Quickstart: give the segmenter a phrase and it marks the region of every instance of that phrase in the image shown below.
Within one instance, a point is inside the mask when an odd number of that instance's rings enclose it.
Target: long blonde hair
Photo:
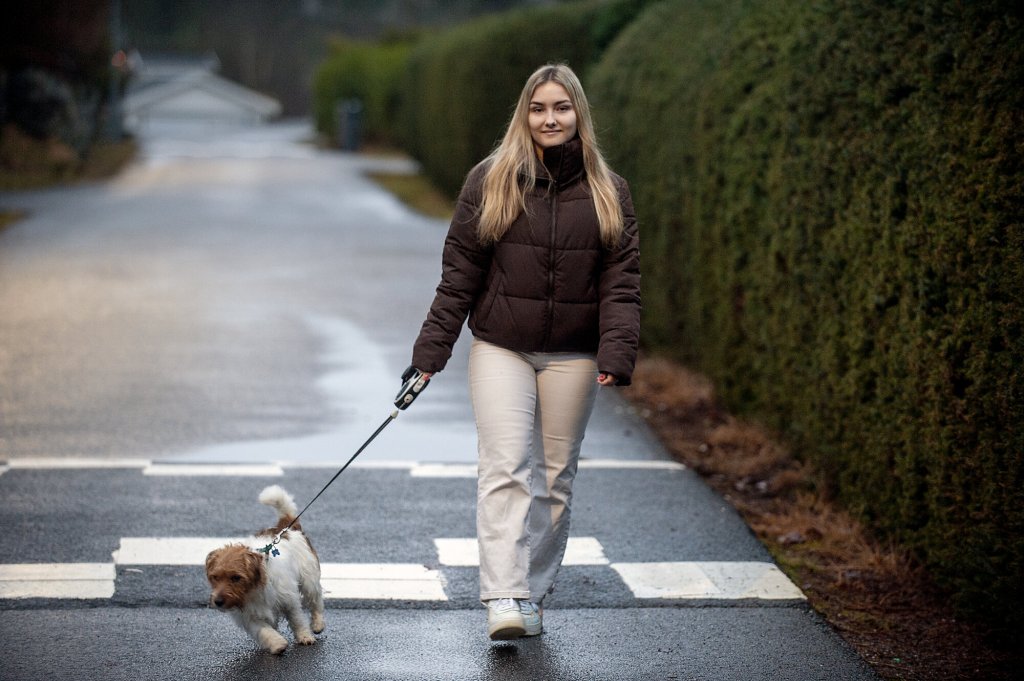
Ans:
[[[484,179],[479,226],[479,236],[482,243],[493,243],[500,239],[519,215],[526,210],[525,195],[535,187],[535,178],[545,171],[536,153],[528,122],[530,103],[537,86],[553,81],[565,88],[576,114],[578,135],[582,143],[584,167],[597,214],[602,242],[610,249],[618,245],[623,229],[623,215],[618,193],[610,171],[597,145],[588,102],[580,82],[575,73],[566,64],[548,64],[535,71],[524,86],[502,141],[487,158],[487,168]]]

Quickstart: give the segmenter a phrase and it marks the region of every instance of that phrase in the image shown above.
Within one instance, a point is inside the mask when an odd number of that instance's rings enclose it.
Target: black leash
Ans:
[[[264,547],[256,550],[269,556],[277,556],[279,552],[275,547],[281,540],[283,536],[299,519],[305,512],[330,486],[369,445],[389,424],[397,418],[399,411],[407,408],[416,398],[429,382],[431,377],[410,366],[402,375],[404,382],[394,402],[397,407],[334,475],[313,499],[292,519],[290,523],[277,534],[272,542]]]

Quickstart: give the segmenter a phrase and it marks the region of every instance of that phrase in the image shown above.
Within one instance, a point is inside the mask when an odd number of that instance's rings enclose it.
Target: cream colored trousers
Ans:
[[[469,380],[478,434],[478,487],[477,528],[480,556],[480,579],[481,601],[499,598],[529,599],[539,604],[551,590],[563,558],[568,537],[572,484],[576,473],[579,451],[598,390],[596,358],[592,355],[565,353],[518,353],[474,338],[469,358]]]

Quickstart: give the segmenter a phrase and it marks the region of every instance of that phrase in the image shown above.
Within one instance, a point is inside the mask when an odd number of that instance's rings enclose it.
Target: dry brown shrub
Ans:
[[[711,452],[716,463],[716,472],[740,479],[752,479],[758,482],[765,482],[777,472],[790,469],[796,465],[793,459],[785,449],[769,439],[764,430],[758,426],[733,419],[729,419],[723,424],[711,430],[707,437],[707,447],[717,451]]]
[[[15,172],[62,172],[75,166],[79,160],[78,156],[70,146],[54,138],[38,140],[21,131],[18,127],[12,124],[6,124],[0,132],[0,161],[5,168]]]

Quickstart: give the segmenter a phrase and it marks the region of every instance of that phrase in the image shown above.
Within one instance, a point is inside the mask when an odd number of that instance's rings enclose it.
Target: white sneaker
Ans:
[[[510,598],[487,600],[488,614],[488,634],[491,640],[510,640],[519,638],[526,633],[524,618],[517,600]]]
[[[524,624],[524,636],[536,636],[541,634],[543,630],[542,621],[543,612],[541,608],[536,604],[526,600],[519,601],[520,611],[523,616]]]

